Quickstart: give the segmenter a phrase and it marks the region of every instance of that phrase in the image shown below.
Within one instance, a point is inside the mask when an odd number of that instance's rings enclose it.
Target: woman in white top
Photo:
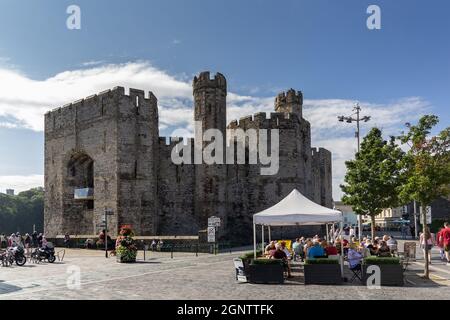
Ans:
[[[433,241],[434,237],[434,234],[430,233],[428,230],[424,233],[421,233],[420,236],[420,246],[423,250],[424,256],[425,258],[425,246],[429,247],[428,248],[429,265],[430,263],[431,265],[431,251],[433,247],[434,243]]]

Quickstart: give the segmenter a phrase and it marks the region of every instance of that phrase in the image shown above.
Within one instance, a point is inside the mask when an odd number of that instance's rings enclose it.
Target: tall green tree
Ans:
[[[18,231],[22,233],[33,231],[33,225],[39,231],[43,231],[44,201],[44,193],[43,188],[35,188],[19,193],[18,195],[12,196],[4,194],[0,194],[0,233],[10,234],[10,233]]]
[[[409,148],[402,162],[403,166],[404,183],[399,189],[399,195],[404,203],[414,200],[420,203],[421,207],[421,219],[423,226],[423,232],[426,234],[430,232],[426,223],[426,213],[425,208],[430,205],[433,201],[442,196],[447,196],[450,192],[450,127],[448,127],[435,136],[430,136],[432,128],[440,121],[436,115],[425,115],[419,121],[417,125],[406,124],[408,131],[402,134],[399,138],[402,143],[406,144]],[[428,249],[425,245],[425,258],[424,277],[429,279],[429,265]]]
[[[399,201],[396,190],[401,183],[401,178],[400,171],[401,167],[400,163],[404,155],[404,153],[395,142],[395,138],[391,137],[389,141],[383,139],[381,130],[377,128],[372,128],[370,132],[365,136],[361,144],[360,152],[356,154],[355,160],[346,161],[347,172],[345,178],[345,184],[340,186],[344,194],[342,199],[345,204],[351,205],[356,214],[363,215],[367,215],[371,217],[371,226],[372,240],[375,236],[375,217],[381,213],[384,208],[394,207],[398,206]]]

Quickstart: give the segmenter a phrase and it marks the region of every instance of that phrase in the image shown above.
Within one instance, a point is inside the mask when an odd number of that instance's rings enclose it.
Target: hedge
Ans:
[[[248,252],[239,257],[240,259],[245,260],[249,260],[254,259],[254,252],[252,251],[253,252]],[[256,251],[256,255],[257,257],[262,256],[262,251],[261,249]]]
[[[256,265],[264,265],[277,264],[281,264],[282,262],[282,260],[278,259],[256,259],[252,260],[251,264]]]
[[[380,257],[372,256],[364,259],[364,264],[371,265],[384,265],[388,264],[393,265],[400,264],[400,259],[397,257]]]
[[[319,258],[315,259],[309,259],[305,260],[305,264],[309,265],[316,264],[339,264],[339,260],[335,259],[322,258]]]

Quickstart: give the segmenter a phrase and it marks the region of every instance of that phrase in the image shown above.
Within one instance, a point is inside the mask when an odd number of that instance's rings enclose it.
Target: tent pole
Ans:
[[[254,259],[256,259],[256,250],[257,252],[256,245],[256,225],[257,224],[253,223],[253,233],[254,249]]]
[[[271,228],[269,224],[268,229],[269,244],[272,240],[271,237]]]
[[[335,223],[333,223],[332,228],[332,241],[334,244],[335,240]]]
[[[329,240],[329,224],[326,224],[326,237],[325,237],[327,242],[331,242]]]
[[[261,243],[262,249],[263,254],[264,252],[265,247],[264,244],[264,225],[260,226],[262,227],[262,245]]]

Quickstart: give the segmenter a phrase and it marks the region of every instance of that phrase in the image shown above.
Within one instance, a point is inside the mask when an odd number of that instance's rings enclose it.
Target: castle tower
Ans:
[[[194,117],[194,121],[202,121],[202,131],[204,132],[208,129],[219,129],[224,135],[226,132],[226,104],[227,86],[225,77],[219,73],[216,74],[213,79],[210,79],[210,72],[202,72],[199,76],[194,77],[193,84],[194,106],[195,104]]]
[[[202,72],[199,76],[194,78],[193,83],[194,109],[194,120],[201,123],[201,130],[196,130],[195,134],[196,148],[202,148],[202,151],[208,145],[212,143],[211,141],[204,141],[200,146],[198,143],[207,129],[219,129],[223,136],[222,144],[223,148],[223,163],[225,162],[226,112],[226,104],[227,86],[225,77],[218,72],[211,80],[209,72]],[[195,215],[200,227],[206,229],[208,216],[217,216],[222,218],[222,230],[225,230],[226,218],[226,181],[227,169],[225,164],[205,164],[204,162],[195,166]]]
[[[275,112],[292,113],[296,113],[300,120],[302,118],[303,96],[301,91],[296,92],[293,88],[285,92],[280,93],[275,99]]]
[[[112,214],[108,219],[108,229],[111,234],[117,234],[119,227],[125,224],[130,225],[138,235],[156,234],[156,209],[157,201],[156,168],[158,157],[158,120],[157,99],[151,92],[145,97],[144,91],[132,89],[127,96],[123,87],[116,88],[88,97],[45,114],[45,188],[44,229],[49,239],[65,233],[88,235],[98,234],[104,227],[103,221],[105,210],[111,210]]]

